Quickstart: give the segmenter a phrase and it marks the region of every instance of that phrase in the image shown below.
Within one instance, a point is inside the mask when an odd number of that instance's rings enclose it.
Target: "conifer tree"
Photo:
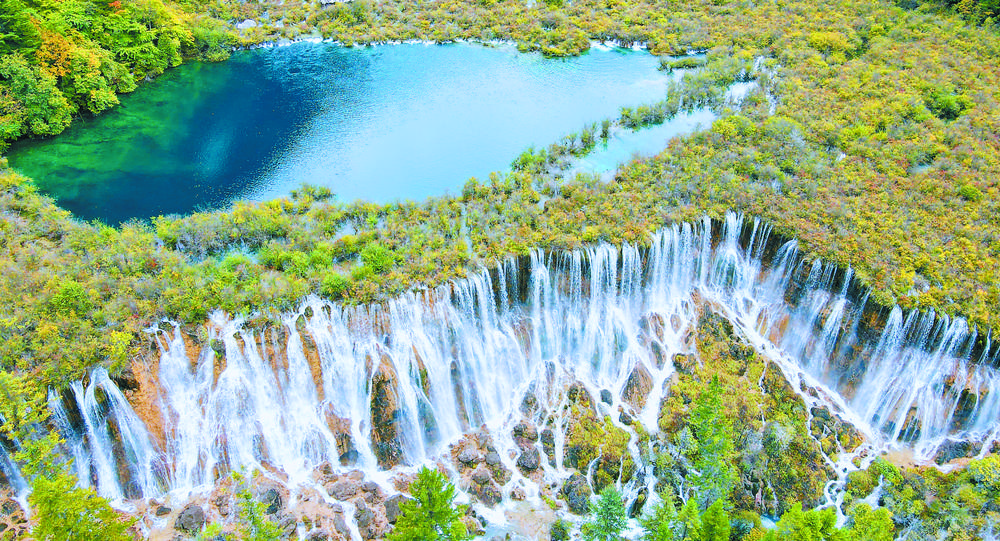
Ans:
[[[690,415],[690,423],[697,442],[697,450],[694,459],[695,474],[689,479],[697,491],[698,500],[703,510],[718,499],[727,498],[736,480],[736,473],[731,463],[735,453],[733,444],[732,423],[726,416],[722,403],[723,387],[715,375],[706,389],[698,396]]]
[[[719,499],[714,502],[702,516],[702,522],[701,541],[728,541],[730,537],[730,522],[728,514],[725,509],[725,500]]]
[[[402,515],[398,518],[395,528],[387,537],[388,541],[461,541],[472,538],[467,533],[464,525],[460,520],[462,513],[453,506],[455,488],[440,472],[424,467],[418,472],[417,477],[409,487],[414,499],[401,504]]]
[[[585,541],[619,541],[621,532],[625,529],[627,521],[627,514],[622,501],[620,493],[612,486],[607,486],[602,491],[596,504],[592,504],[591,509],[594,519],[583,526],[582,531]]]

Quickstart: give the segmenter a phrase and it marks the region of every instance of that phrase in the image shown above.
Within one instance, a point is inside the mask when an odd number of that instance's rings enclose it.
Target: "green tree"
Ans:
[[[281,537],[281,531],[276,524],[266,518],[266,504],[254,499],[249,489],[245,489],[237,494],[240,509],[239,514],[242,524],[240,529],[243,537],[246,541],[278,541]]]
[[[26,125],[21,131],[21,135],[27,134],[25,128],[36,135],[52,135],[62,132],[70,123],[72,107],[62,93],[57,89],[55,77],[47,72],[32,66],[19,53],[0,57],[0,79],[6,81],[10,96],[23,106],[23,112]]]
[[[803,511],[801,504],[797,504],[787,511],[781,518],[774,529],[769,531],[764,538],[765,541],[846,541],[845,533],[836,528],[836,511],[832,508]]]
[[[124,520],[113,510],[105,499],[97,495],[92,488],[83,489],[75,486],[76,478],[63,469],[50,477],[42,476],[36,477],[31,484],[31,493],[28,500],[34,510],[32,536],[36,541],[130,541],[135,538],[129,531],[134,520]]]
[[[884,508],[873,510],[866,504],[861,503],[852,508],[850,514],[853,519],[853,525],[848,533],[848,541],[892,541],[895,537],[895,526],[890,512]]]
[[[664,497],[663,501],[657,504],[653,509],[651,513],[640,518],[640,523],[643,529],[642,541],[676,541],[678,538],[677,531],[677,512],[671,495],[668,492]]]
[[[135,539],[130,530],[134,520],[123,520],[111,506],[91,488],[76,488],[76,479],[69,471],[69,464],[61,460],[55,450],[60,442],[55,432],[42,433],[42,428],[49,414],[45,402],[45,391],[33,377],[0,371],[0,413],[4,421],[1,430],[7,437],[19,439],[22,448],[14,455],[32,489],[28,501],[32,509],[32,537],[37,541],[125,541]]]
[[[700,541],[702,530],[702,523],[697,502],[692,498],[687,501],[680,511],[677,518],[677,524],[678,540]]]
[[[462,512],[454,507],[455,488],[440,472],[425,467],[418,472],[417,477],[410,486],[410,492],[414,499],[403,503],[401,507],[402,514],[398,519],[394,530],[387,535],[388,541],[459,541],[471,538],[460,520]]]
[[[620,494],[614,487],[609,485],[602,490],[596,503],[591,503],[592,520],[584,524],[582,528],[583,538],[588,541],[617,541],[621,538],[620,534],[625,528],[627,521],[627,514]]]
[[[0,56],[20,51],[31,52],[39,46],[41,41],[38,31],[30,20],[30,12],[21,0],[4,0],[0,5]]]
[[[731,461],[735,455],[732,433],[732,422],[726,416],[722,401],[724,389],[715,375],[707,388],[698,396],[690,416],[690,423],[697,442],[696,453],[693,462],[695,473],[688,479],[697,492],[700,505],[704,509],[720,498],[727,498],[736,481],[736,473]]]
[[[702,517],[702,529],[700,541],[728,541],[730,536],[730,522],[728,514],[725,509],[726,500],[722,499],[718,499],[709,507]]]

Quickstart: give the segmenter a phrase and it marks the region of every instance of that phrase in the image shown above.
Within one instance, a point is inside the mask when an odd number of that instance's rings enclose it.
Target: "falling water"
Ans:
[[[919,460],[930,460],[947,439],[991,443],[1000,429],[998,350],[961,319],[875,306],[849,270],[801,256],[795,242],[776,239],[765,224],[729,214],[724,223],[677,224],[653,234],[648,247],[600,245],[564,254],[536,251],[435,290],[409,292],[378,306],[345,307],[312,297],[275,328],[260,330],[217,312],[207,326],[207,339],[194,355],[182,329],[156,330],[166,448],[158,450],[106,373],[96,370],[87,389],[78,382],[72,390],[82,420],[75,431],[60,411],[65,400],[52,400],[56,427],[65,434],[84,484],[93,476],[102,494],[114,497],[148,496],[162,489],[186,492],[210,486],[222,474],[241,467],[283,472],[292,483],[305,483],[319,462],[373,472],[401,464],[417,464],[443,453],[447,445],[483,425],[494,435],[505,463],[515,447],[509,432],[521,419],[566,428],[561,413],[567,386],[578,383],[595,397],[608,390],[611,404],[593,401],[616,425],[620,408],[655,432],[659,403],[676,354],[694,352],[689,337],[705,305],[723,313],[760,351],[776,361],[797,390],[800,382],[820,390],[819,399],[856,425],[875,445],[909,445]],[[561,430],[556,430],[555,468],[541,460],[546,477],[563,477]],[[645,378],[650,390],[643,404],[626,401],[629,385]],[[128,472],[114,467],[123,451],[128,459]],[[635,494],[643,481],[626,482],[625,492]],[[635,436],[629,448],[640,465]],[[113,442],[108,429],[113,424],[119,437]],[[538,408],[522,408],[528,397]]]

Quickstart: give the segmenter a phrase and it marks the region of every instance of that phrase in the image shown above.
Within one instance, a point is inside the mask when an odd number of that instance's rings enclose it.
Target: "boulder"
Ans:
[[[412,499],[402,494],[397,494],[388,498],[384,504],[386,516],[388,523],[395,524],[398,518],[402,513],[402,504]]]
[[[307,533],[305,537],[305,541],[331,541],[332,537],[331,533],[327,530],[323,528],[314,528]]]
[[[630,375],[622,392],[622,399],[631,406],[636,411],[641,411],[645,404],[653,384],[652,376],[646,367],[640,363],[635,366]]]
[[[356,496],[359,490],[359,483],[356,481],[348,479],[342,479],[329,484],[326,488],[331,497],[341,501],[346,501]]]
[[[540,465],[540,456],[538,450],[533,447],[523,450],[517,460],[517,466],[525,474],[537,470]]]
[[[492,475],[488,468],[480,464],[476,469],[472,471],[470,477],[473,482],[478,485],[484,485],[488,483],[492,480]]]
[[[955,441],[949,440],[940,446],[934,459],[937,464],[942,465],[956,459],[970,456],[974,453],[975,449],[971,443],[966,441]]]
[[[282,508],[283,504],[282,498],[279,492],[276,488],[265,488],[257,499],[265,505],[265,514],[272,515],[277,513]]]
[[[472,466],[482,461],[484,457],[477,447],[470,441],[465,444],[457,457],[460,463],[468,466]]]
[[[580,515],[586,515],[590,509],[590,499],[592,492],[585,478],[579,473],[575,471],[562,487],[561,493],[567,503],[570,512]]]
[[[334,529],[342,536],[346,539],[352,539],[350,529],[347,524],[342,512],[334,513],[333,521]]]
[[[181,512],[175,522],[175,529],[188,534],[195,534],[201,530],[205,523],[205,515],[202,507],[196,504],[188,504]]]
[[[673,358],[673,363],[675,368],[680,374],[687,375],[692,375],[698,366],[697,356],[690,354],[676,354]]]
[[[526,441],[532,443],[537,442],[538,434],[536,427],[533,424],[523,421],[513,427],[513,434],[516,441]]]

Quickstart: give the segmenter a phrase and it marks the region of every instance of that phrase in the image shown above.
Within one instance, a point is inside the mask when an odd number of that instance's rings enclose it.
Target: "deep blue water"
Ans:
[[[236,199],[266,199],[286,194],[305,182],[330,187],[341,200],[365,199],[380,202],[458,193],[469,177],[486,178],[491,171],[503,171],[529,145],[544,146],[601,118],[616,117],[620,108],[663,99],[669,75],[657,71],[658,58],[638,50],[598,49],[575,59],[546,59],[536,54],[521,54],[509,46],[403,44],[366,48],[344,48],[331,44],[301,43],[290,46],[239,52],[226,62],[215,64],[194,63],[174,69],[122,99],[121,106],[99,117],[78,120],[67,132],[51,139],[18,143],[7,153],[13,166],[34,179],[39,187],[80,218],[116,223],[136,218],[224,207]]]

